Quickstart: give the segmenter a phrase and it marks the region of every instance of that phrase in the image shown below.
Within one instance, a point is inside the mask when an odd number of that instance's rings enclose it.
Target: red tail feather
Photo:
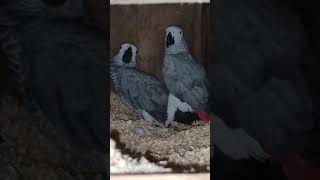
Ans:
[[[203,111],[199,110],[195,110],[194,112],[198,115],[201,120],[202,120],[207,124],[211,123],[210,122],[210,118],[209,114]]]

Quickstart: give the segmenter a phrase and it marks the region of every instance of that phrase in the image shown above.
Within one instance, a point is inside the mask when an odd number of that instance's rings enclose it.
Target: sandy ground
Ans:
[[[147,122],[137,115],[129,111],[127,107],[120,100],[116,94],[112,91],[111,96],[111,137],[116,141],[117,145],[123,152],[135,157],[144,156],[149,160],[165,167],[169,167],[173,169],[173,171],[186,172],[206,172],[210,171],[210,128],[202,122],[195,123],[191,125],[186,125],[177,123],[174,128],[164,128],[158,127]]]

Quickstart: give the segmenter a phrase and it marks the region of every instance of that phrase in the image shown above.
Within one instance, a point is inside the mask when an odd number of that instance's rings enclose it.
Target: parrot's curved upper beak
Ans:
[[[169,46],[173,45],[175,42],[174,38],[171,33],[172,32],[169,32],[166,39],[166,45],[168,49],[169,47]]]

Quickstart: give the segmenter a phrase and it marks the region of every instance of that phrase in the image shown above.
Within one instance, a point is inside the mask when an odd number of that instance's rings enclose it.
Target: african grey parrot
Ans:
[[[154,122],[158,125],[166,127],[172,126],[175,117],[175,113],[178,109],[183,112],[191,112],[192,108],[186,103],[182,102],[168,91],[165,85],[160,81],[152,76],[145,73],[141,71],[136,68],[136,58],[137,48],[133,44],[125,43],[120,46],[119,52],[113,57],[111,64],[111,77],[114,84],[116,90],[121,99],[128,105],[130,109],[136,112],[142,116],[145,120]]]
[[[166,29],[165,48],[164,63],[162,68],[162,72],[165,84],[170,92],[171,93],[183,101],[187,102],[201,118],[206,122],[210,121],[208,114],[206,113],[208,100],[208,92],[207,88],[208,84],[205,70],[202,65],[198,64],[193,58],[190,53],[186,42],[184,38],[182,28],[175,26],[171,26]]]
[[[84,2],[80,0],[24,0],[10,1],[6,2],[2,1],[0,9],[0,27],[1,35],[0,39],[1,51],[7,56],[8,66],[12,71],[18,84],[20,93],[23,97],[26,106],[33,116],[33,125],[40,129],[42,133],[48,137],[49,141],[59,145],[65,149],[71,150],[72,154],[83,157],[96,151],[102,157],[90,159],[100,161],[107,149],[107,130],[108,124],[106,120],[106,101],[107,97],[103,64],[107,57],[105,37],[105,32],[87,26],[84,22]],[[98,164],[105,171],[105,165]],[[91,164],[87,160],[86,164]]]

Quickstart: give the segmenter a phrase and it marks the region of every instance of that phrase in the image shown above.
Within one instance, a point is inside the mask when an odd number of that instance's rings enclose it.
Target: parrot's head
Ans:
[[[125,67],[132,67],[132,68],[136,67],[136,56],[138,51],[137,50],[136,46],[130,43],[125,43],[121,45],[118,52],[114,57],[112,61],[114,61],[111,63],[113,63],[120,66]]]
[[[188,52],[188,48],[186,42],[184,38],[183,31],[180,27],[176,26],[168,26],[170,27],[166,28],[165,35],[165,52],[170,54],[174,54]]]

